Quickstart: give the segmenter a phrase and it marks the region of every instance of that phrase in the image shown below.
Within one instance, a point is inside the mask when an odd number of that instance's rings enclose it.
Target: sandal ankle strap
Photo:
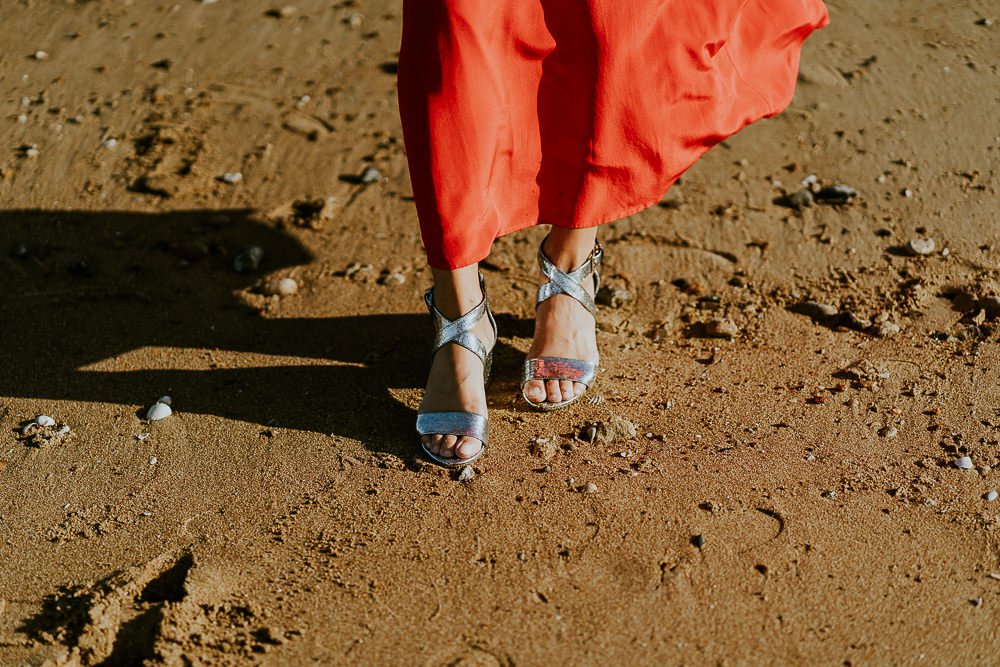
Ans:
[[[583,288],[583,280],[593,277],[595,295],[600,285],[600,278],[598,268],[603,257],[603,247],[599,242],[595,242],[595,246],[586,260],[574,270],[567,272],[560,270],[544,253],[544,240],[539,247],[538,260],[540,268],[549,281],[539,286],[536,302],[536,306],[546,300],[557,294],[566,294],[580,303],[587,311],[596,316],[596,308],[593,297]]]
[[[493,331],[495,344],[497,329],[493,315],[489,308],[484,276],[479,272],[479,281],[483,297],[479,304],[468,312],[453,320],[449,319],[440,312],[434,303],[433,294],[433,287],[426,290],[424,299],[432,318],[435,328],[435,336],[432,355],[445,345],[449,343],[455,343],[473,352],[485,365],[490,350],[476,334],[472,330],[485,314],[487,316]]]

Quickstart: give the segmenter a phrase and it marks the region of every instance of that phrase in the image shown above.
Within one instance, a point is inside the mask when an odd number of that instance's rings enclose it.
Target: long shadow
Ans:
[[[291,234],[255,219],[252,210],[200,210],[160,213],[11,210],[0,212],[0,288],[0,346],[4,357],[0,396],[144,405],[170,393],[179,412],[215,415],[268,426],[334,434],[357,439],[370,449],[410,457],[413,452],[413,411],[394,398],[388,389],[418,387],[427,372],[430,325],[425,313],[318,318],[264,318],[233,295],[257,283],[261,274],[307,263],[313,259]],[[232,270],[233,255],[250,244],[265,249],[258,271],[244,276]],[[311,360],[298,364],[285,360],[266,366],[253,355],[277,355]],[[151,370],[114,370],[116,359],[126,353],[132,363]],[[100,361],[101,370],[86,369]],[[516,363],[510,352],[506,363]]]

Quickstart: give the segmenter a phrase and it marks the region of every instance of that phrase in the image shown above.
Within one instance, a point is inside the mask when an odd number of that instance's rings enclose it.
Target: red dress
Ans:
[[[429,263],[436,268],[458,268],[484,259],[496,237],[541,223],[577,228],[612,222],[656,203],[674,181],[710,147],[758,119],[780,113],[793,97],[801,45],[811,32],[829,22],[822,0],[404,0],[403,32],[398,75],[399,104],[412,186]]]

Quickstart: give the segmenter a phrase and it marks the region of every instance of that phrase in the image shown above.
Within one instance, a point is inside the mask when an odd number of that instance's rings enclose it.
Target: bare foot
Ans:
[[[528,353],[529,358],[542,356],[578,359],[595,363],[599,361],[594,318],[582,304],[566,294],[558,294],[537,305],[534,338]],[[594,230],[559,230],[553,227],[553,232],[545,243],[545,251],[550,260],[562,271],[569,272],[581,265],[588,257],[594,246]],[[583,394],[587,387],[582,383],[565,380],[530,380],[525,385],[525,395],[534,403],[556,403],[570,400]],[[593,297],[594,287],[592,278],[583,281],[583,288]],[[561,242],[557,235],[559,231],[565,235],[571,235],[568,242]],[[539,284],[549,281],[543,274]]]
[[[440,349],[434,356],[419,413],[459,411],[487,415],[483,362],[474,353],[455,343],[449,343]],[[422,435],[421,440],[429,451],[440,457],[466,459],[477,455],[484,446],[480,440],[469,436],[458,436],[447,434]],[[485,314],[471,330],[489,350],[494,342],[494,334],[488,318]],[[449,309],[447,303],[437,303],[439,310],[450,319],[456,319],[459,314],[456,309]],[[471,307],[463,308],[462,313],[467,312],[478,304],[478,298]]]

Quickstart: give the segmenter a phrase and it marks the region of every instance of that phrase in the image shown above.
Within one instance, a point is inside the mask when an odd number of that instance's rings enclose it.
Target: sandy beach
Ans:
[[[9,0],[0,23],[0,663],[4,665],[776,665],[988,665],[1000,663],[1000,184],[1000,7],[986,0],[897,2],[829,1],[831,24],[807,41],[795,100],[784,114],[753,125],[710,150],[655,207],[602,228],[606,285],[597,317],[602,373],[585,400],[556,414],[533,412],[519,399],[519,371],[531,338],[540,229],[499,239],[484,269],[500,331],[489,398],[491,447],[467,479],[421,460],[413,425],[429,363],[431,328],[421,297],[431,278],[421,246],[396,104],[399,0],[199,1]],[[151,422],[148,410],[166,396],[171,416]]]

